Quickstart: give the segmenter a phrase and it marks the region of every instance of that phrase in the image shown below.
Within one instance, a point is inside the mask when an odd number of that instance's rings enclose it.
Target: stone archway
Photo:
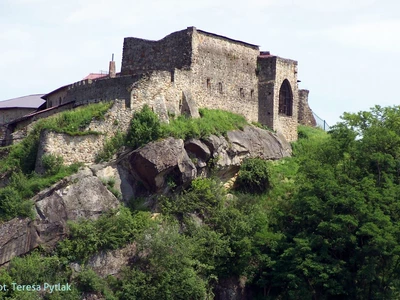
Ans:
[[[279,111],[278,109],[279,114],[283,114],[287,116],[292,116],[293,112],[293,95],[291,86],[288,80],[286,79],[285,79],[282,84],[280,88],[279,95]]]

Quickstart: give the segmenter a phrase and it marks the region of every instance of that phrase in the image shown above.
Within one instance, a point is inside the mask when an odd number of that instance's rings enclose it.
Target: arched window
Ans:
[[[279,96],[279,112],[280,114],[284,114],[288,116],[292,116],[293,96],[291,87],[289,81],[285,79],[282,84],[280,89]]]

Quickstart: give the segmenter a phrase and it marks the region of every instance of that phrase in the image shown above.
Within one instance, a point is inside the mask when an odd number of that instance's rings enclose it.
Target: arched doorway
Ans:
[[[291,87],[289,81],[285,79],[282,84],[280,89],[279,96],[279,114],[283,114],[288,116],[292,116],[293,104],[293,95]]]

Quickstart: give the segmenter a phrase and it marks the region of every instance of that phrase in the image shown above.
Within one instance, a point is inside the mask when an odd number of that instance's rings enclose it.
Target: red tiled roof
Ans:
[[[90,79],[92,80],[108,76],[108,74],[95,73],[91,73],[84,78],[83,79],[83,80]]]

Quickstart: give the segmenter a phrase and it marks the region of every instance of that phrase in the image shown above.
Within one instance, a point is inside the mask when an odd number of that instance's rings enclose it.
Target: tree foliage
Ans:
[[[327,138],[312,142],[306,153],[303,146],[296,154],[300,166],[296,180],[299,190],[285,203],[281,203],[276,209],[279,213],[274,230],[281,231],[285,237],[279,245],[279,250],[274,255],[274,268],[266,268],[260,282],[267,285],[270,297],[280,296],[285,298],[320,299],[338,298],[355,299],[397,299],[400,295],[399,277],[400,273],[399,257],[400,251],[399,201],[400,157],[400,112],[399,107],[382,108],[377,106],[369,112],[361,112],[357,114],[345,114],[342,121],[333,128]]]

